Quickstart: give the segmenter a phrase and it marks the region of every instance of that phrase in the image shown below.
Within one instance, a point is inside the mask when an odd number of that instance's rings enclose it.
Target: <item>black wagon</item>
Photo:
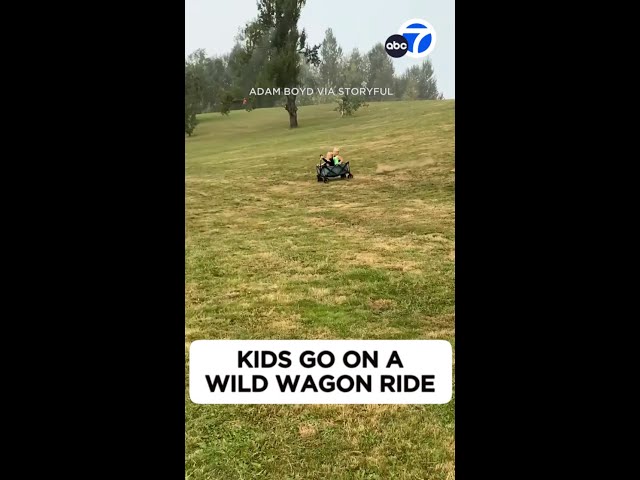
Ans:
[[[334,178],[351,179],[353,176],[350,170],[349,162],[341,163],[333,165],[323,157],[321,164],[316,166],[317,177],[317,181],[327,183],[329,179]]]

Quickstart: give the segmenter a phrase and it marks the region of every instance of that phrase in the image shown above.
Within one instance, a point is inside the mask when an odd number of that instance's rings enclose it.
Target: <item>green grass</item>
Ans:
[[[202,115],[194,136],[186,139],[186,177],[185,474],[186,479],[454,479],[454,399],[445,405],[193,405],[188,397],[188,346],[196,339],[445,339],[454,343],[454,101],[375,102],[351,118],[339,118],[329,105],[299,107],[299,129],[289,130],[287,112],[281,108]],[[315,177],[315,163],[334,145],[340,146],[343,157],[350,162],[355,179],[318,183]]]

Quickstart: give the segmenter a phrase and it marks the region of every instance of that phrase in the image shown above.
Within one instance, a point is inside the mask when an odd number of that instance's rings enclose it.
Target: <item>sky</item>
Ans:
[[[306,29],[309,44],[315,45],[322,42],[326,29],[330,27],[346,55],[355,47],[365,54],[375,43],[385,41],[390,35],[395,34],[404,22],[413,18],[420,18],[430,23],[436,31],[436,46],[429,56],[432,60],[438,87],[447,99],[455,98],[455,0],[307,0],[300,17],[299,28]],[[185,0],[185,56],[199,48],[203,48],[208,56],[228,54],[235,43],[234,38],[240,28],[257,16],[256,0]],[[423,59],[411,59],[406,57],[392,60],[396,72],[401,73],[411,66],[422,63]]]

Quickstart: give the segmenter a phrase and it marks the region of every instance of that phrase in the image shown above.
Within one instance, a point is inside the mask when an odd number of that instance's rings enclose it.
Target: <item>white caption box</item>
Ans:
[[[198,340],[191,343],[189,359],[189,389],[191,401],[198,404],[447,404],[452,396],[452,347],[448,341],[440,340]]]

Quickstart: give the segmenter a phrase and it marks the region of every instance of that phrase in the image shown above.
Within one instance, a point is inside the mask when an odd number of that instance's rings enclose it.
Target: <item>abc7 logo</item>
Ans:
[[[399,58],[405,55],[411,58],[421,58],[425,57],[432,51],[435,46],[436,40],[436,34],[434,28],[427,22],[420,19],[411,19],[404,23],[400,28],[398,34],[391,35],[385,42],[385,51],[392,57]]]

